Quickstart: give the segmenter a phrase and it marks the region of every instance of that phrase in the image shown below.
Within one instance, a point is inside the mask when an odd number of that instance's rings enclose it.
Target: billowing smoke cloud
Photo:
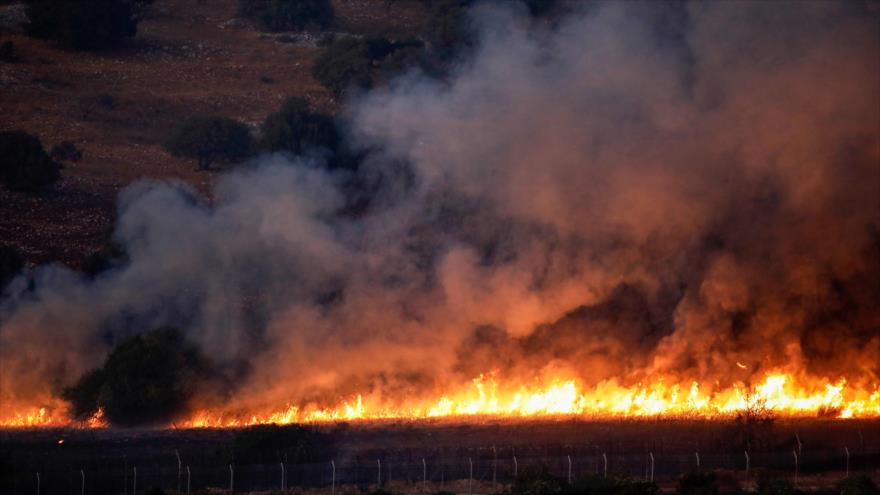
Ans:
[[[512,6],[477,8],[472,17],[481,41],[444,82],[413,73],[348,105],[352,142],[374,151],[356,174],[374,196],[366,213],[344,213],[352,176],[324,170],[305,158],[262,157],[248,169],[223,176],[209,205],[181,184],[139,183],[121,195],[116,239],[127,248],[131,263],[90,282],[56,265],[37,269],[31,292],[20,279],[3,301],[0,316],[0,398],[4,409],[49,400],[55,390],[96,365],[118,339],[164,324],[178,325],[236,379],[228,397],[202,397],[232,409],[332,401],[359,391],[381,401],[429,396],[489,371],[521,379],[563,374],[593,384],[612,377],[629,384],[656,375],[726,385],[776,367],[801,375],[844,377],[857,384],[880,380],[880,36],[876,5],[855,3],[723,2],[684,4],[614,2],[588,6],[551,24],[529,20]]]

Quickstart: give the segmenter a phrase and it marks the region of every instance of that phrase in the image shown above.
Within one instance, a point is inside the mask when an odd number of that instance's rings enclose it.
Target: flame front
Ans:
[[[491,375],[481,375],[459,391],[430,400],[419,400],[397,405],[390,400],[370,399],[358,394],[331,407],[289,405],[273,410],[249,412],[201,409],[172,426],[184,428],[213,427],[236,427],[260,424],[284,424],[387,419],[408,420],[439,418],[490,418],[581,417],[593,419],[613,418],[678,417],[714,419],[734,416],[747,411],[764,411],[783,417],[820,416],[842,418],[880,418],[880,388],[876,385],[869,389],[850,387],[845,380],[814,382],[808,386],[798,383],[791,374],[767,374],[756,386],[748,387],[742,384],[715,391],[696,382],[685,384],[668,384],[661,380],[647,385],[621,386],[613,379],[586,389],[573,379],[555,379],[538,386],[517,385],[509,386],[499,382]],[[7,427],[83,426],[90,427],[107,426],[100,411],[85,422],[75,423],[62,411],[55,415],[47,408],[41,407],[12,414],[1,419],[0,425]]]

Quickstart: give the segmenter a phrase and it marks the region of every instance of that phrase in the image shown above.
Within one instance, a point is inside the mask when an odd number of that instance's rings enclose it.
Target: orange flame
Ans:
[[[825,415],[842,418],[880,417],[880,387],[874,385],[872,390],[850,387],[844,379],[833,382],[826,380],[802,387],[790,373],[767,374],[757,386],[750,388],[740,385],[713,392],[697,383],[667,385],[663,380],[647,385],[621,386],[613,379],[585,389],[574,379],[553,379],[540,386],[531,387],[524,385],[502,386],[491,376],[481,375],[459,391],[432,399],[394,405],[386,401],[366,399],[362,393],[331,407],[288,405],[278,409],[244,414],[220,410],[200,410],[173,426],[180,427],[237,427],[258,424],[286,424],[362,420],[497,417],[514,417],[519,418],[561,416],[596,418],[690,417],[710,419],[728,417],[757,408],[785,417]],[[0,417],[0,427],[76,426],[95,427],[107,426],[101,410],[83,423],[74,423],[64,413],[52,414],[44,407]]]

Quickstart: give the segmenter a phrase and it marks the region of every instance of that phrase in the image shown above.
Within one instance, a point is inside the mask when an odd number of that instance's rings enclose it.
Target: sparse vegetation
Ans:
[[[547,471],[543,466],[524,470],[509,490],[509,495],[656,495],[659,491],[659,487],[653,482],[634,480],[628,477],[616,476],[605,477],[589,476],[577,479],[570,484],[551,475]]]
[[[95,102],[100,106],[107,109],[115,109],[117,106],[117,101],[115,97],[107,93],[101,93],[95,96]]]
[[[791,481],[787,479],[773,478],[763,478],[758,480],[757,492],[761,495],[794,495],[798,493],[795,487]]]
[[[0,244],[0,293],[24,267],[24,260],[16,247],[8,245]]]
[[[49,157],[38,138],[25,132],[16,130],[14,131],[0,132],[0,183],[11,190],[33,192],[43,190],[59,179],[61,166]]]
[[[241,16],[254,20],[261,29],[275,32],[313,27],[324,28],[328,27],[334,20],[334,11],[330,0],[239,0],[239,12]]]
[[[209,169],[213,163],[220,162],[229,163],[245,158],[251,152],[251,137],[246,126],[232,119],[218,116],[191,117],[175,129],[165,143],[166,150],[174,156],[196,159],[198,163],[198,170],[204,170]]]
[[[869,476],[863,475],[858,475],[856,476],[852,476],[838,482],[835,486],[841,495],[880,495],[880,489]]]
[[[239,462],[262,463],[273,463],[283,459],[289,462],[308,462],[329,457],[333,449],[333,440],[331,436],[302,425],[259,425],[247,428],[236,433],[233,442],[233,457]]]
[[[27,0],[27,15],[30,22],[26,26],[26,32],[34,37],[54,40],[64,47],[79,50],[96,50],[111,47],[123,39],[135,36],[137,29],[137,11],[140,6],[151,1],[147,0]]]
[[[747,407],[737,414],[733,423],[733,442],[745,450],[750,450],[756,447],[760,448],[768,446],[775,419],[775,415],[771,409],[766,406],[766,402],[747,393],[746,400]]]
[[[64,390],[63,396],[71,405],[73,413],[79,418],[90,417],[100,406],[109,422],[116,425],[132,425],[166,423],[184,411],[197,383],[206,376],[208,365],[195,346],[187,342],[179,331],[170,327],[164,327],[142,335],[138,335],[123,341],[113,349],[106,360],[103,367],[85,374],[75,385]]]

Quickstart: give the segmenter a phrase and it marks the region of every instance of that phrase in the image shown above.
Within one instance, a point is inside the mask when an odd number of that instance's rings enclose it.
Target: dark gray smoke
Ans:
[[[775,368],[801,376],[841,378],[866,386],[880,381],[880,12],[873,3],[739,2],[685,4],[613,2],[570,14],[553,25],[533,22],[512,6],[479,7],[472,14],[481,41],[445,82],[412,73],[349,104],[352,143],[375,150],[356,174],[375,196],[364,214],[344,214],[351,177],[299,159],[268,156],[219,180],[210,206],[182,184],[147,182],[134,185],[121,195],[116,239],[126,247],[131,263],[90,282],[59,266],[41,267],[32,274],[36,290],[12,290],[2,304],[0,335],[2,417],[22,405],[51,403],[54,391],[99,364],[114,341],[165,324],[177,325],[219,363],[240,371],[237,385],[223,407],[249,410],[315,401],[331,402],[357,391],[380,401],[433,396],[485,372],[523,379],[561,374],[580,378],[587,386],[613,377],[624,384],[659,375],[726,385]],[[201,397],[209,405],[221,398]]]

